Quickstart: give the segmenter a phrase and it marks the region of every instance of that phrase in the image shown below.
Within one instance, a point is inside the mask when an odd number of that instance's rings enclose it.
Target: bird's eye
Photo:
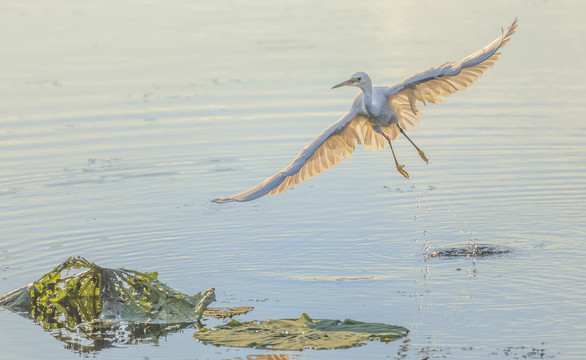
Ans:
[[[361,81],[361,77],[359,77],[358,76],[357,81]]]

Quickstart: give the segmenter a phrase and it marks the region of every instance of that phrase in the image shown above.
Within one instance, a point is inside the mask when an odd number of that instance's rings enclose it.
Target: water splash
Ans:
[[[502,246],[486,244],[479,244],[473,243],[473,244],[448,247],[436,250],[430,253],[426,258],[453,257],[470,257],[474,259],[478,257],[495,256],[503,255],[511,253],[512,249]]]

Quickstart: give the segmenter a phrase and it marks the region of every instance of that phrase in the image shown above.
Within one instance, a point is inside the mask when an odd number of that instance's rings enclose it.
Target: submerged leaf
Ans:
[[[283,350],[324,349],[345,348],[364,345],[364,341],[378,340],[387,342],[407,335],[408,330],[402,327],[378,323],[367,323],[351,320],[325,320],[311,319],[305,312],[299,319],[289,319],[267,320],[260,322],[240,322],[233,320],[214,331],[196,332],[193,336],[198,340],[216,345],[222,345],[240,347],[266,348]]]
[[[460,245],[438,249],[429,254],[426,259],[430,258],[449,257],[477,257],[500,256],[512,253],[512,249],[507,247],[487,244],[475,244]]]

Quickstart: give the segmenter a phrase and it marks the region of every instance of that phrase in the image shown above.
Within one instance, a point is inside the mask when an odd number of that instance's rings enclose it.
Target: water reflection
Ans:
[[[155,345],[159,344],[160,339],[165,339],[168,335],[182,331],[183,329],[194,328],[193,324],[189,323],[177,324],[133,323],[95,321],[74,326],[55,317],[45,317],[44,319],[32,318],[56,339],[64,343],[66,348],[76,353],[83,354],[95,353],[105,349],[126,345],[148,343]],[[22,314],[23,317],[31,319],[27,314]]]
[[[272,354],[260,354],[248,355],[246,356],[246,360],[287,360],[300,359],[302,355],[296,354],[274,354],[270,353]],[[244,359],[240,357],[237,357],[232,360],[244,360]]]

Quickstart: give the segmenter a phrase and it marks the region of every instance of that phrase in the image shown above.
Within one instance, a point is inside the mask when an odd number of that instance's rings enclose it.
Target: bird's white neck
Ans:
[[[363,100],[365,108],[366,109],[368,113],[372,114],[372,84],[369,82],[360,87],[363,92]]]

